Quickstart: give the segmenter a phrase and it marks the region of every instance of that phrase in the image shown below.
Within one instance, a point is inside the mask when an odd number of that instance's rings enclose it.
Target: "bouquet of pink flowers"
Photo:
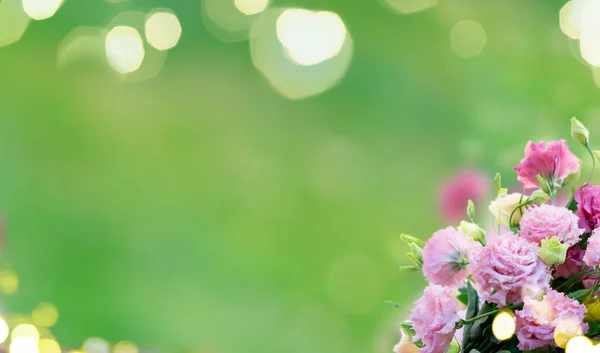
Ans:
[[[421,270],[429,283],[420,299],[415,302],[409,320],[401,324],[402,340],[394,349],[396,353],[411,352],[433,353],[554,352],[580,353],[600,351],[600,345],[594,341],[600,337],[600,222],[600,187],[587,183],[578,187],[571,186],[579,179],[580,160],[569,150],[564,140],[546,143],[529,142],[525,149],[525,156],[514,169],[523,188],[523,193],[510,193],[502,187],[499,174],[494,180],[497,198],[488,206],[498,226],[486,231],[476,221],[474,204],[469,200],[466,215],[469,219],[458,226],[438,230],[426,243],[407,235],[400,236],[411,250],[407,255],[415,265],[405,266],[401,270]],[[600,152],[592,151],[589,145],[589,131],[574,117],[571,121],[571,136],[586,148],[594,164]],[[568,186],[572,196],[566,206],[556,206],[555,201],[558,192]]]

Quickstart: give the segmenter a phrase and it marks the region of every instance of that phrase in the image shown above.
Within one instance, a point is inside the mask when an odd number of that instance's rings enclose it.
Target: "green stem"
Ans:
[[[511,213],[509,218],[509,222],[508,226],[509,228],[512,227],[512,219],[514,215],[514,213],[522,207],[528,205],[528,201],[526,199],[526,201],[519,204],[517,206]]]
[[[591,183],[595,168],[596,163],[595,158],[592,151],[587,143],[586,143],[585,147],[592,159],[592,170],[591,170],[589,178],[586,184],[584,185],[587,185]]]
[[[482,314],[463,321],[464,324],[467,324],[472,323],[480,319],[496,314],[507,309],[515,309],[519,307],[518,305],[514,305],[512,306],[507,306],[503,308],[501,308]]]
[[[596,270],[592,270],[590,271],[582,272],[575,275],[560,285],[556,288],[554,289],[557,291],[575,282],[579,277],[590,274],[600,274],[600,271]]]

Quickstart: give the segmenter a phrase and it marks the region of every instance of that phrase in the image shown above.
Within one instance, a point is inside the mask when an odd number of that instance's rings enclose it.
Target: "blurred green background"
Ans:
[[[20,42],[0,48],[0,204],[7,226],[2,264],[19,274],[19,292],[3,298],[5,311],[29,313],[42,300],[56,304],[61,316],[53,331],[66,347],[78,347],[87,336],[101,336],[113,342],[126,339],[152,350],[174,352],[315,352],[340,353],[389,352],[398,338],[396,327],[424,286],[421,274],[399,274],[397,266],[408,263],[398,236],[402,231],[425,239],[443,225],[437,206],[438,184],[463,166],[477,166],[491,175],[500,170],[507,184],[515,181],[511,167],[519,163],[526,140],[569,138],[569,117],[576,116],[594,132],[600,127],[600,92],[588,67],[576,56],[577,46],[560,31],[558,17],[563,0],[504,1],[443,0],[427,11],[406,15],[394,13],[376,1],[316,0],[274,1],[272,5],[334,11],[344,20],[355,46],[349,70],[339,85],[319,95],[299,101],[286,100],[274,91],[252,64],[248,42],[223,43],[204,27],[201,1],[133,0],[113,4],[99,0],[68,0],[52,19],[31,23]],[[123,84],[105,66],[89,64],[57,70],[57,48],[62,39],[76,26],[104,26],[120,12],[133,9],[147,12],[157,7],[171,7],[181,21],[184,33],[157,76],[149,80]],[[450,31],[461,20],[476,20],[484,29],[488,39],[481,55],[464,60],[450,46]],[[405,310],[391,308],[386,299],[407,305]],[[584,149],[571,143],[574,152],[584,158]]]

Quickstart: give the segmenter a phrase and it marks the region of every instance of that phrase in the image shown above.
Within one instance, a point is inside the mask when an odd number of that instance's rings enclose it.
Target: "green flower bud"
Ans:
[[[403,242],[407,245],[410,246],[411,243],[414,243],[421,247],[421,248],[425,246],[425,244],[422,240],[412,236],[405,234],[401,234],[400,237]]]
[[[470,220],[473,221],[475,216],[475,209],[473,201],[469,199],[468,202],[467,210],[467,214]]]
[[[538,174],[536,177],[537,180],[541,190],[547,194],[550,194],[550,185],[547,180],[542,177],[542,176]]]
[[[538,256],[546,265],[551,266],[564,263],[569,245],[561,243],[556,236],[541,240],[541,245],[538,251]]]
[[[460,346],[459,342],[455,339],[453,339],[446,353],[459,353],[460,351]]]
[[[585,146],[588,146],[589,140],[589,132],[587,128],[579,121],[574,117],[571,120],[571,135],[574,139],[580,143]]]
[[[485,231],[480,227],[476,224],[464,221],[461,221],[461,222],[458,228],[460,230],[466,235],[483,244],[485,244]]]

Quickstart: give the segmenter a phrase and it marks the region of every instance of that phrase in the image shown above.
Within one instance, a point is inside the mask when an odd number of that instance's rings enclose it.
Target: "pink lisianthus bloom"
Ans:
[[[487,238],[487,245],[474,253],[472,257],[471,268],[479,288],[478,292],[483,299],[491,303],[496,303],[500,307],[510,304],[522,303],[522,293],[524,288],[529,285],[536,286],[540,288],[548,288],[551,277],[548,266],[543,263],[537,256],[539,246],[509,232],[498,236],[492,235]]]
[[[588,240],[588,244],[586,250],[583,260],[588,266],[595,266],[600,265],[600,231],[594,231]]]
[[[582,262],[584,257],[585,251],[577,245],[569,248],[566,255],[566,259],[564,263],[559,265],[555,265],[554,268],[555,270],[554,275],[557,279],[559,277],[568,278],[581,272],[583,263]]]
[[[555,235],[561,243],[572,246],[578,243],[581,235],[585,230],[578,228],[578,217],[566,208],[549,205],[539,205],[541,206],[529,208],[522,217],[520,223],[520,232],[522,237],[533,243],[540,244],[542,239],[549,238]]]
[[[455,288],[461,285],[468,275],[469,255],[474,248],[481,245],[472,240],[472,238],[468,238],[460,231],[452,227],[448,227],[434,233],[425,245],[422,252],[423,264],[423,272],[429,283]]]
[[[569,174],[577,172],[580,167],[579,159],[570,151],[564,139],[557,141],[552,141],[548,142],[548,146],[542,141],[537,144],[529,141],[525,149],[525,156],[521,161],[514,169],[517,173],[517,178],[524,188],[538,188],[538,182],[535,176],[539,175],[549,182],[558,186],[558,181],[566,178]]]
[[[588,328],[587,324],[583,322],[586,311],[586,307],[575,300],[567,297],[562,293],[551,290],[539,301],[528,298],[524,298],[524,305],[522,310],[516,311],[516,334],[519,341],[518,348],[522,350],[531,350],[542,347],[555,346],[554,335],[555,328],[562,320],[573,320],[579,324],[581,328],[581,334],[585,334]]]
[[[441,187],[439,193],[439,201],[441,213],[445,221],[449,223],[457,223],[465,218],[468,200],[472,200],[475,204],[485,201],[491,187],[489,179],[485,174],[476,170],[466,169],[461,171],[445,182]]]
[[[575,201],[578,203],[578,208],[576,214],[579,218],[579,226],[584,229],[587,234],[600,225],[600,186],[587,185],[582,188],[577,189],[574,196]]]
[[[413,343],[421,340],[425,347],[420,350],[421,353],[444,353],[448,349],[456,331],[456,325],[460,319],[458,313],[461,309],[459,303],[451,289],[437,285],[429,285],[424,291],[423,296],[415,302],[415,307],[411,314],[411,320],[415,334],[413,338]]]

